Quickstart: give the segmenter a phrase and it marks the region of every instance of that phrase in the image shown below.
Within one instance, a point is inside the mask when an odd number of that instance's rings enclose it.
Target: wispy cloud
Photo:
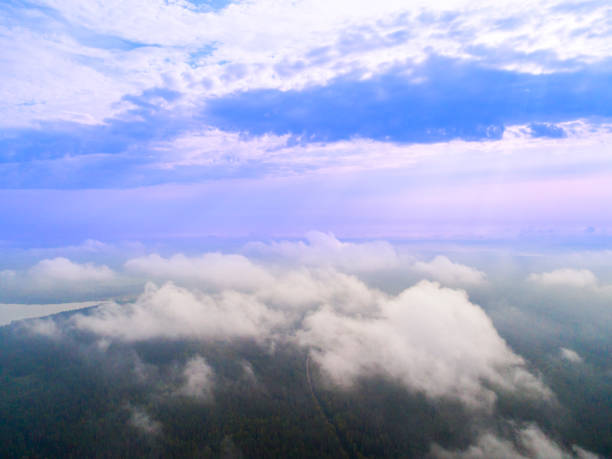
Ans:
[[[339,76],[357,73],[367,77],[407,63],[420,63],[432,55],[475,60],[495,68],[532,73],[578,68],[608,59],[606,15],[609,10],[605,2],[591,2],[579,9],[570,2],[548,2],[528,6],[506,1],[502,7],[484,2],[415,2],[392,2],[375,8],[368,2],[335,2],[333,6],[307,1],[289,3],[267,0],[229,4],[218,10],[194,6],[187,2],[91,2],[87,4],[50,1],[39,4],[7,4],[1,35],[4,61],[13,71],[7,74],[11,83],[3,93],[5,124],[26,124],[45,119],[98,123],[129,108],[123,96],[159,86],[179,91],[190,101],[226,93],[260,88],[295,89],[324,84]]]

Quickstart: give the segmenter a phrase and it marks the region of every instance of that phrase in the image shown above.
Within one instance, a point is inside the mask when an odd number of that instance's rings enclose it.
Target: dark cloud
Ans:
[[[433,57],[411,72],[402,67],[381,75],[365,79],[360,75],[339,78],[327,85],[308,88],[301,91],[254,90],[210,100],[207,104],[206,113],[211,123],[224,129],[247,131],[253,134],[295,134],[309,140],[324,140],[329,141],[359,137],[400,142],[432,142],[456,139],[476,140],[500,138],[506,125],[530,123],[534,135],[557,136],[563,131],[545,122],[569,120],[584,117],[608,117],[612,115],[612,97],[608,91],[609,65],[600,69],[538,75],[487,68],[473,63],[438,57]]]

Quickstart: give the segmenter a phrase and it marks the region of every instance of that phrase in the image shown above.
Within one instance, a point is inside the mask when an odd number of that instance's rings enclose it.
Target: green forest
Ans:
[[[547,370],[563,405],[540,406],[499,394],[496,416],[471,412],[454,400],[431,400],[381,376],[365,378],[350,388],[339,388],[329,382],[301,347],[250,341],[214,342],[164,340],[103,345],[94,336],[67,330],[61,338],[31,334],[23,322],[0,328],[0,442],[3,457],[349,457],[428,457],[432,443],[448,449],[466,449],[480,429],[496,423],[497,431],[509,430],[508,419],[517,424],[534,420],[559,442],[569,444],[578,442],[606,456],[611,455],[610,410],[599,410],[610,387],[592,386],[589,394],[579,394],[571,374],[555,367]],[[200,398],[180,393],[183,364],[194,356],[202,356],[214,371],[214,385],[210,395]],[[54,317],[60,327],[69,320],[69,312]]]

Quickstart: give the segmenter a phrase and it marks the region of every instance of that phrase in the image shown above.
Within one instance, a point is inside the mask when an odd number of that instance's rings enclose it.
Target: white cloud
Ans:
[[[582,448],[576,445],[572,445],[572,449],[578,459],[601,459],[601,456],[598,455]]]
[[[550,272],[538,273],[532,273],[528,278],[530,281],[547,286],[574,287],[580,288],[591,287],[595,287],[599,284],[597,278],[590,270],[584,269],[577,269],[565,268],[563,269],[558,269]]]
[[[566,360],[573,363],[579,363],[583,362],[583,360],[581,356],[575,351],[571,349],[565,348],[561,348],[560,351],[561,357]]]
[[[27,270],[8,270],[0,271],[0,280],[2,287],[0,294],[3,298],[11,298],[11,302],[24,302],[39,301],[64,303],[82,300],[90,300],[104,295],[108,295],[125,285],[128,281],[119,275],[107,266],[91,263],[77,263],[63,257],[58,257],[50,259],[43,259]]]
[[[129,405],[127,408],[130,412],[129,424],[147,434],[152,435],[156,435],[160,433],[162,427],[160,423],[152,418],[144,409],[138,407],[134,407]]]
[[[27,330],[36,335],[41,335],[50,338],[58,338],[62,336],[62,331],[52,319],[41,319],[26,323]]]
[[[366,312],[373,309],[382,293],[369,288],[355,277],[332,270],[317,270],[295,269],[272,274],[261,284],[233,282],[232,278],[242,279],[246,272],[238,270],[227,272],[228,278],[219,284],[204,284],[204,287],[215,287],[208,293],[167,283],[159,287],[151,283],[147,284],[145,292],[132,303],[122,304],[107,302],[95,312],[87,315],[77,315],[73,320],[77,327],[106,337],[130,341],[144,340],[159,337],[178,339],[186,338],[215,339],[253,338],[257,339],[271,337],[278,328],[286,328],[300,318],[304,311],[319,307],[324,304],[333,304],[336,309],[349,313]]]
[[[184,384],[180,389],[178,393],[183,395],[200,399],[209,399],[212,395],[212,391],[214,383],[214,372],[203,357],[199,356],[195,356],[186,363],[183,372]]]
[[[306,233],[306,241],[284,241],[265,243],[260,242],[250,243],[246,246],[246,252],[281,258],[292,262],[309,266],[332,266],[347,271],[370,271],[390,269],[396,267],[398,263],[398,256],[393,246],[385,241],[378,241],[358,243],[344,242],[337,239],[333,234],[314,231]]]
[[[154,279],[163,281],[176,280],[196,283],[201,288],[208,285],[219,288],[254,289],[263,284],[267,285],[273,281],[272,276],[264,269],[243,256],[234,254],[207,253],[196,257],[188,257],[182,254],[177,254],[167,258],[154,254],[128,260],[125,264],[125,268],[129,272],[144,276],[148,279]]]
[[[349,271],[364,271],[389,268],[396,263],[396,253],[392,246],[385,242],[378,242],[358,244],[341,242],[331,235],[313,232],[308,237],[309,244],[288,242],[265,244],[260,243],[248,244],[246,250],[267,257],[279,257],[282,263],[257,263],[242,255],[211,253],[190,257],[180,254],[165,258],[153,255],[128,260],[125,264],[127,272],[164,283],[170,280],[181,285],[214,292],[229,291],[249,293],[258,301],[284,311],[309,309],[322,304],[334,304],[336,308],[354,312],[368,310],[376,302],[380,292],[369,288],[355,277],[333,268],[338,265]]]
[[[94,314],[74,316],[74,322],[77,327],[107,337],[129,341],[145,340],[159,337],[176,339],[187,338],[216,339],[222,340],[236,338],[257,338],[267,336],[274,327],[283,323],[284,317],[281,313],[270,309],[260,302],[247,295],[230,290],[214,295],[193,292],[168,283],[160,287],[148,283],[144,293],[134,302],[122,305],[114,303],[106,304]]]
[[[254,137],[245,138],[238,132],[230,132],[208,127],[199,131],[185,133],[172,140],[163,140],[152,144],[152,150],[158,153],[159,157],[156,167],[163,169],[171,169],[182,166],[204,166],[227,165],[239,166],[255,160],[269,162],[276,158],[280,161],[292,152],[287,146],[288,135],[281,136],[270,134]]]
[[[285,272],[281,272],[272,284],[263,287],[254,294],[258,300],[287,312],[293,310],[301,312],[318,308],[324,305],[333,305],[334,309],[353,314],[365,313],[373,310],[384,295],[380,291],[370,288],[355,276],[343,273],[331,268],[323,269],[291,269]]]
[[[465,292],[441,287],[437,284],[425,281],[407,289],[397,296],[391,296],[368,286],[361,280],[330,267],[302,267],[255,264],[246,257],[217,254],[206,254],[199,257],[176,256],[166,259],[156,256],[129,262],[125,266],[137,267],[161,279],[170,278],[182,283],[183,287],[168,282],[160,287],[150,284],[136,301],[124,304],[108,303],[85,315],[79,314],[72,318],[72,326],[97,334],[104,340],[138,341],[157,338],[218,340],[247,339],[278,342],[295,341],[312,349],[314,359],[331,378],[340,384],[349,385],[361,376],[376,374],[386,376],[428,396],[457,398],[469,405],[490,408],[496,396],[485,384],[505,390],[522,390],[535,396],[548,396],[548,389],[525,369],[523,360],[506,345],[483,310],[469,301]],[[330,246],[338,251],[329,258],[334,262],[356,260],[368,261],[373,247],[344,244],[325,234],[319,240],[311,236],[315,249],[303,244],[281,245],[285,255],[316,262],[326,253],[321,247]]]
[[[425,281],[411,287],[396,295],[385,293],[342,271],[393,267],[397,252],[387,243],[375,244],[345,243],[328,234],[314,232],[303,242],[286,241],[249,247],[261,257],[254,260],[242,255],[212,253],[195,256],[176,255],[171,257],[151,256],[132,259],[125,264],[126,273],[160,281],[174,280],[159,287],[150,284],[137,300],[123,304],[109,303],[72,319],[70,326],[99,335],[100,343],[107,345],[115,340],[134,341],[163,338],[174,339],[230,340],[251,339],[279,344],[296,343],[306,347],[315,362],[331,380],[343,387],[350,386],[363,377],[382,376],[434,399],[445,398],[457,399],[473,409],[493,408],[496,391],[514,391],[518,396],[547,398],[551,393],[537,377],[528,372],[525,362],[502,339],[485,312],[470,300],[465,292]],[[576,446],[569,452],[532,426],[520,430],[513,442],[486,432],[467,451],[446,451],[436,445],[431,449],[440,457],[596,457]],[[62,258],[49,260],[23,272],[46,278],[55,277],[77,283],[119,278],[121,274],[101,265],[74,263]],[[172,394],[210,400],[214,386],[214,372],[203,357],[196,356],[178,369],[179,383]],[[486,277],[483,273],[440,256],[425,265],[424,273],[457,284],[482,282]],[[32,323],[31,332],[56,338],[64,333],[55,322],[49,320]],[[162,427],[142,410],[129,421],[144,431],[157,432]],[[581,357],[571,349],[561,347],[560,356],[572,362],[581,362]],[[245,379],[255,384],[254,368],[242,361]],[[5,271],[5,278],[22,277],[22,272]],[[137,366],[136,373],[146,373]]]
[[[453,262],[445,256],[440,255],[428,262],[417,262],[411,267],[416,271],[438,281],[450,286],[457,285],[473,285],[482,284],[486,279],[485,273],[465,265]]]
[[[59,282],[81,283],[82,282],[107,282],[115,279],[115,274],[111,269],[104,265],[95,265],[91,263],[79,264],[62,257],[58,257],[53,259],[46,259],[41,261],[31,268],[28,273],[33,281],[43,284],[51,284]]]
[[[330,142],[309,142],[295,145],[289,142],[289,136],[269,134],[258,136],[245,136],[238,132],[229,132],[211,128],[186,132],[171,140],[155,141],[149,147],[158,155],[153,167],[169,170],[179,167],[200,166],[221,166],[230,170],[256,162],[266,166],[264,170],[269,174],[288,175],[303,174],[305,170],[310,173],[353,172],[367,170],[395,170],[399,168],[423,168],[429,180],[437,174],[447,178],[450,173],[456,176],[459,172],[480,174],[506,180],[515,169],[521,172],[520,179],[524,181],[526,172],[542,173],[549,170],[552,164],[568,169],[600,164],[608,159],[607,145],[612,141],[612,124],[592,124],[582,119],[556,125],[567,134],[562,138],[532,138],[529,126],[525,125],[506,126],[502,140],[476,141],[458,140],[425,144],[405,144],[367,139],[355,139]],[[579,158],[574,154],[577,149],[584,152]]]
[[[0,27],[0,43],[3,49],[2,60],[7,71],[0,87],[3,103],[0,107],[3,126],[34,126],[39,121],[65,121],[86,124],[101,124],[104,120],[125,111],[132,105],[120,102],[123,96],[162,84],[164,80],[159,73],[172,62],[177,63],[177,50],[154,48],[140,48],[129,51],[105,50],[84,46],[77,42],[63,24],[41,14],[40,22],[48,24],[40,30],[34,27],[28,28],[27,19],[14,27]]]
[[[369,317],[345,315],[328,306],[310,314],[304,321],[303,330],[298,332],[299,343],[313,348],[313,357],[333,380],[340,385],[351,385],[358,377],[373,374],[386,375],[432,397],[456,397],[471,406],[491,408],[496,395],[483,385],[483,380],[505,390],[521,390],[538,397],[548,397],[549,391],[525,369],[523,360],[512,351],[498,334],[491,321],[480,307],[470,303],[464,292],[441,287],[435,283],[423,281],[396,296],[381,302],[375,314]]]
[[[49,0],[44,3],[56,13],[47,15],[44,9],[22,7],[16,21],[0,28],[0,38],[8,80],[0,95],[7,103],[2,107],[4,123],[29,123],[37,119],[57,119],[91,123],[97,123],[128,108],[129,104],[120,102],[122,95],[140,93],[145,88],[161,86],[179,90],[186,94],[185,107],[208,96],[255,88],[298,89],[308,85],[325,83],[338,76],[361,71],[366,77],[409,62],[421,62],[430,54],[476,60],[495,67],[536,73],[549,71],[556,66],[536,56],[555,56],[569,66],[596,62],[609,57],[606,16],[608,11],[605,5],[593,6],[576,13],[565,1],[531,3],[478,1],[418,2],[389,1],[381,5],[361,0],[338,0],[331,4],[317,0],[286,1],[268,0],[238,2],[217,13],[195,8],[188,2],[141,1],[82,2]],[[105,40],[124,40],[124,46],[104,44]]]
[[[569,459],[573,458],[586,459],[595,459],[599,456],[574,445],[571,451],[566,450],[547,436],[536,425],[529,425],[517,431],[517,445],[508,440],[500,438],[491,433],[482,434],[475,445],[470,446],[466,451],[448,451],[437,445],[432,446],[431,456],[441,459],[486,459],[490,458],[503,459]]]

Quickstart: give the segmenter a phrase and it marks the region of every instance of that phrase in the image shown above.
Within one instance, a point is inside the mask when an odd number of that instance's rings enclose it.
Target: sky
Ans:
[[[290,1],[31,1],[9,0],[0,4],[0,245],[12,247],[71,246],[90,239],[107,242],[223,238],[297,238],[314,229],[350,238],[442,239],[480,240],[527,238],[562,239],[585,244],[605,244],[611,235],[612,163],[609,159],[612,130],[611,6],[605,1],[484,2],[480,1]]]

